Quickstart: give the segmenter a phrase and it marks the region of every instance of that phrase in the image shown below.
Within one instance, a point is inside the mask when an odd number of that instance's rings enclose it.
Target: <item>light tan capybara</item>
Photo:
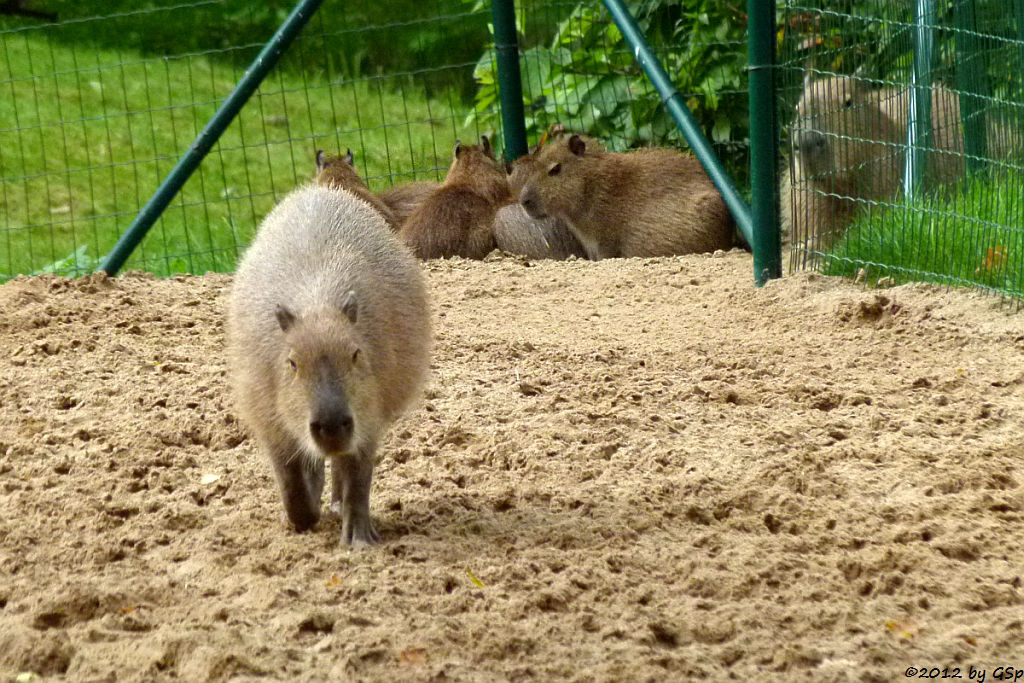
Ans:
[[[354,165],[354,159],[351,150],[347,150],[344,156],[327,155],[323,150],[316,150],[316,170],[315,181],[318,185],[335,189],[348,190],[369,204],[383,216],[392,230],[397,231],[401,225],[388,205],[371,191],[359,176]]]
[[[733,244],[733,221],[720,195],[695,157],[671,149],[644,149],[626,153],[609,152],[573,134],[562,144],[548,144],[537,154],[537,166],[520,193],[520,202],[531,217],[538,219],[550,216],[564,220],[573,230],[590,258],[675,255],[729,249]]]
[[[230,375],[239,413],[274,469],[289,520],[299,532],[313,527],[319,519],[326,459],[332,460],[332,509],[341,514],[342,542],[353,545],[372,544],[380,539],[370,520],[369,497],[377,446],[387,428],[417,396],[428,370],[431,341],[427,293],[420,266],[387,225],[380,213],[350,191],[310,185],[291,192],[267,215],[238,267],[229,296],[226,326]]]
[[[783,227],[791,239],[816,248],[826,248],[841,236],[859,210],[879,201],[890,201],[900,194],[903,182],[910,89],[872,88],[847,75],[816,80],[807,79],[797,107],[793,129],[790,168],[782,173],[781,187]],[[964,172],[963,139],[958,95],[937,85],[931,92],[931,151],[926,154],[925,189],[952,182],[962,177]]]
[[[536,259],[552,259],[561,260],[574,256],[586,258],[586,253],[579,241],[564,221],[553,217],[533,219],[517,201],[499,208],[495,216],[493,227],[495,243],[498,249]],[[536,158],[534,154],[525,155],[514,161],[508,179],[510,194],[514,201],[536,164]]]
[[[481,136],[481,145],[473,146],[456,143],[453,162],[442,185],[425,198],[403,225],[399,235],[420,259],[426,259],[456,256],[480,260],[494,248],[493,222],[497,209],[510,201],[505,170],[495,161],[487,136]]]
[[[395,218],[397,225],[401,226],[405,223],[415,210],[432,192],[440,187],[440,183],[428,181],[415,181],[398,185],[378,193],[377,196],[388,206]]]

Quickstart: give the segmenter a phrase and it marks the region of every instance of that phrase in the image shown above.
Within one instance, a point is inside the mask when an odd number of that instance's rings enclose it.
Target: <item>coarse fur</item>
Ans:
[[[316,150],[316,170],[315,181],[318,185],[335,189],[347,190],[366,202],[383,216],[392,230],[397,231],[400,226],[400,222],[394,214],[389,206],[370,190],[359,176],[354,165],[354,160],[351,150],[347,150],[345,155],[329,155],[321,150]]]
[[[789,239],[812,248],[827,248],[844,233],[858,211],[879,201],[890,201],[900,194],[903,182],[910,89],[881,88],[876,90],[849,76],[835,76],[819,80],[807,79],[796,109],[789,166],[781,175],[782,218],[783,228]],[[931,92],[931,151],[926,154],[925,189],[961,179],[964,171],[963,144],[958,95],[937,85]]]
[[[657,256],[706,252],[733,246],[733,221],[720,195],[695,157],[670,149],[644,149],[626,153],[608,152],[573,134],[562,144],[548,144],[537,154],[537,166],[520,192],[520,202],[531,217],[538,219],[550,216],[564,220],[571,228],[592,259],[639,256]]]
[[[453,161],[443,184],[427,196],[404,224],[400,232],[401,237],[419,258],[426,259],[459,256],[480,260],[494,248],[493,221],[498,208],[510,201],[505,171],[494,159],[487,136],[481,136],[481,145],[473,146],[456,143]]]
[[[565,259],[571,256],[586,258],[586,252],[575,235],[563,220],[552,217],[532,219],[519,202],[515,201],[500,208],[496,213],[493,226],[494,239],[498,249],[536,259]],[[535,153],[523,156],[513,162],[508,179],[511,198],[517,198],[523,185],[536,166]]]
[[[441,187],[441,183],[428,181],[415,181],[395,186],[376,195],[388,206],[395,218],[396,222],[399,226],[403,225],[424,200],[434,191]]]
[[[343,542],[356,545],[371,543],[380,539],[370,522],[368,502],[377,446],[386,428],[415,400],[427,373],[431,343],[427,292],[420,266],[390,230],[380,213],[351,191],[310,185],[291,192],[266,217],[237,268],[228,302],[227,341],[230,376],[240,416],[272,464],[290,521],[300,531],[311,528],[319,519],[325,459],[332,459],[332,508],[341,512]]]
[[[573,256],[587,259],[587,253],[573,232],[563,220],[551,217],[536,219],[532,218],[518,202],[503,206],[496,212],[493,227],[495,245],[500,250],[529,257],[535,259],[546,259],[563,260]]]

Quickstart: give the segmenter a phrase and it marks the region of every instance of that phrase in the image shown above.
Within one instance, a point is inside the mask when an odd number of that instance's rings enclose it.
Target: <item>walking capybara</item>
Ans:
[[[910,89],[872,88],[849,76],[835,76],[819,80],[807,79],[797,107],[792,136],[791,168],[782,174],[781,185],[783,227],[790,238],[813,248],[828,248],[845,230],[859,209],[878,201],[891,201],[900,193],[903,181]],[[937,85],[931,92],[931,137],[926,162],[925,188],[956,181],[964,172],[963,143],[958,95]]]
[[[398,226],[403,225],[418,207],[432,192],[440,187],[440,183],[428,181],[416,181],[398,185],[378,193],[377,195],[388,207],[394,216]]]
[[[728,249],[733,245],[733,221],[719,193],[694,156],[668,149],[646,149],[625,153],[608,152],[576,135],[572,135],[562,144],[547,144],[537,155],[536,167],[520,192],[520,202],[531,217],[539,219],[550,216],[567,221],[591,259],[616,257],[674,255]]]
[[[456,143],[453,162],[442,185],[427,196],[402,226],[400,236],[419,258],[424,259],[458,256],[481,259],[494,248],[493,221],[498,208],[510,201],[505,170],[495,161],[487,136],[481,136],[481,145],[473,146]]]
[[[393,231],[397,231],[401,225],[388,205],[377,196],[372,193],[358,174],[354,165],[354,159],[351,150],[346,150],[346,156],[338,156],[328,155],[322,150],[316,150],[316,165],[317,171],[315,180],[318,185],[330,188],[348,190],[368,203],[383,216]]]
[[[229,297],[226,326],[230,375],[240,415],[273,466],[288,517],[299,532],[313,527],[319,519],[325,459],[332,460],[332,509],[341,513],[342,541],[355,546],[379,541],[369,515],[369,496],[377,446],[385,430],[416,397],[427,373],[431,340],[426,286],[419,265],[388,227],[380,213],[350,191],[310,185],[291,192],[267,215],[238,267]]]

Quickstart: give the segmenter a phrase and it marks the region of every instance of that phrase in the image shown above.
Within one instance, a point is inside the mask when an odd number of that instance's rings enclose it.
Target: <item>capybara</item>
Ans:
[[[505,169],[495,161],[487,136],[481,136],[481,144],[477,147],[456,142],[453,162],[442,185],[427,196],[402,226],[400,236],[419,258],[424,259],[458,256],[481,259],[494,248],[493,223],[498,208],[510,201]]]
[[[428,195],[440,187],[440,183],[428,181],[415,181],[398,185],[378,193],[377,196],[388,206],[395,218],[397,225],[401,226],[407,221],[409,217]]]
[[[571,256],[586,258],[586,253],[579,241],[563,220],[552,217],[533,219],[517,200],[497,210],[493,226],[496,247],[507,252],[524,255],[536,259],[565,259]],[[536,157],[534,153],[520,157],[514,161],[508,179],[511,198],[516,198],[536,163]]]
[[[823,79],[806,79],[792,129],[792,150],[789,169],[781,174],[782,221],[789,238],[813,248],[828,248],[845,230],[858,210],[879,201],[891,201],[900,193],[903,182],[910,89],[872,88],[850,76],[834,76]],[[926,161],[925,188],[955,181],[964,173],[963,142],[958,95],[936,85],[931,92],[931,136]]]
[[[549,216],[562,219],[571,227],[590,258],[675,255],[727,249],[733,245],[733,221],[719,193],[694,156],[669,149],[644,149],[626,153],[609,152],[573,134],[562,144],[547,144],[537,155],[536,167],[520,193],[520,202],[531,217],[539,219]]]
[[[384,216],[390,228],[395,231],[399,229],[400,223],[388,205],[377,196],[370,191],[355,169],[353,156],[351,150],[346,150],[345,156],[328,155],[322,150],[316,150],[316,166],[317,170],[315,180],[318,185],[330,188],[348,190],[365,201]]]
[[[416,397],[427,373],[431,341],[427,292],[419,265],[391,231],[380,213],[349,191],[311,185],[292,191],[267,215],[238,267],[229,296],[226,328],[230,375],[240,415],[273,466],[288,517],[299,532],[313,527],[319,519],[325,459],[332,460],[332,509],[341,513],[342,541],[355,546],[379,541],[369,515],[369,496],[377,446],[385,430]]]

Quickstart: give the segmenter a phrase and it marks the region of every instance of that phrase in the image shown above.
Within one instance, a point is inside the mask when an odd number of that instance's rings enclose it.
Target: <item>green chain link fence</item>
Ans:
[[[780,192],[792,268],[814,266],[827,272],[868,279],[919,279],[980,287],[1018,298],[1024,294],[1020,167],[1024,0],[778,1],[777,76],[783,186]],[[78,275],[96,268],[292,8],[292,2],[247,3],[240,0],[135,3],[35,0],[55,19],[0,15],[0,278],[49,270]],[[373,190],[409,180],[442,178],[455,140],[502,132],[489,2],[469,0],[361,4],[327,0],[125,265],[162,274],[230,270],[262,217],[282,194],[310,178],[314,148],[355,151],[357,165]],[[686,145],[601,2],[522,0],[516,4],[527,137],[532,145],[553,122],[601,137],[615,150],[645,145]],[[628,6],[738,187],[749,198],[749,130],[745,4],[728,0],[645,0]],[[922,152],[906,154],[911,130]],[[910,109],[919,123],[906,124]]]
[[[828,2],[780,2],[778,16],[780,104],[787,164],[781,198],[794,266],[816,265],[826,272],[865,279],[918,280],[976,287],[1015,297],[1024,296],[1024,188],[1021,164],[1021,123],[1024,119],[1024,2],[1001,0],[832,1]]]
[[[129,9],[139,3],[37,1],[35,5],[56,13],[56,21],[0,14],[0,278],[50,270],[78,276],[94,269],[183,154],[292,7],[292,2],[249,3],[238,0],[220,0],[175,4],[164,1],[144,10]],[[405,2],[401,13],[374,6],[350,9],[353,3],[327,2],[313,18],[150,231],[125,266],[165,275],[178,272],[230,271],[260,220],[283,194],[312,177],[314,149],[353,150],[360,172],[376,190],[405,180],[443,178],[456,138],[471,139],[483,131],[468,114],[474,93],[473,71],[488,39],[488,12],[453,3]]]

